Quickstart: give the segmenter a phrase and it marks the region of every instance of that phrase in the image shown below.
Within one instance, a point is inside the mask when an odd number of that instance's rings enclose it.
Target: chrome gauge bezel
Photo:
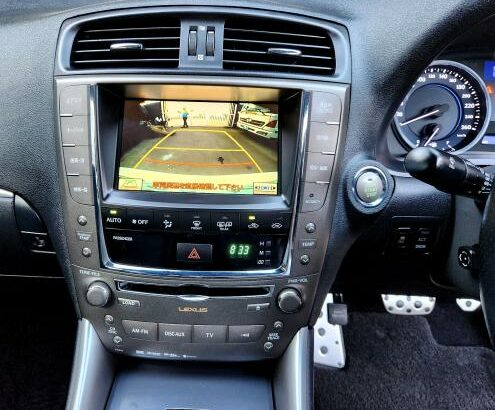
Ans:
[[[474,147],[482,138],[486,132],[490,122],[492,106],[490,96],[487,91],[486,85],[482,78],[471,68],[459,62],[448,60],[435,60],[423,70],[423,74],[428,69],[435,66],[450,66],[464,71],[472,77],[477,83],[482,92],[479,98],[484,98],[486,109],[486,115],[478,132],[471,142],[465,146],[459,149],[454,149],[448,152],[459,154],[464,153]],[[395,131],[400,140],[400,142],[410,149],[416,148],[416,145],[411,143],[401,130],[396,113],[400,109],[397,109],[393,118],[393,123]],[[401,103],[408,100],[411,95],[416,89],[417,79],[404,98]]]

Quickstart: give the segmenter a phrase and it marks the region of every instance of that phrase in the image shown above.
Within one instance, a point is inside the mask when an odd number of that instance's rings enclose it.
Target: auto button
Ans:
[[[109,228],[124,228],[126,223],[126,210],[122,208],[102,208],[102,215],[103,223],[104,227]]]

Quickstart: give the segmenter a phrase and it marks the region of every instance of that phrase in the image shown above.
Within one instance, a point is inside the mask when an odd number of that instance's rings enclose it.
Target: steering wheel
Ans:
[[[487,327],[492,345],[494,345],[495,337],[495,190],[493,190],[487,201],[483,218],[480,236],[480,267],[479,271],[480,293],[483,310]]]
[[[482,169],[462,158],[455,155],[439,151],[430,147],[414,148],[406,157],[404,164],[407,171],[414,177],[433,186],[442,191],[453,194],[475,198],[486,203],[481,228],[479,244],[479,273],[480,295],[486,324],[492,344],[495,346],[495,174],[492,167]]]

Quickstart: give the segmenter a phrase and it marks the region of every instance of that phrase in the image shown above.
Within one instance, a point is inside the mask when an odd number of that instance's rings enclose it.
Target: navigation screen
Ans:
[[[279,182],[278,167],[278,104],[206,102],[153,100],[126,100],[125,104],[121,143],[118,185],[118,190],[255,195],[277,195]]]

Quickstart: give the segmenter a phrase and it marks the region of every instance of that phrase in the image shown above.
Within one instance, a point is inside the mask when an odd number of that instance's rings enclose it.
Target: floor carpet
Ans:
[[[350,316],[350,322],[345,331],[345,341],[347,356],[347,362],[345,370],[332,370],[321,367],[315,368],[315,406],[316,410],[339,409],[495,409],[495,352],[483,346],[447,346],[439,344],[434,338],[428,322],[424,317],[395,316],[384,313],[366,312],[353,312]],[[445,335],[445,328],[441,333]]]
[[[61,410],[65,408],[73,357],[77,321],[68,295],[67,286],[62,279],[26,279],[0,278],[0,409],[19,410],[29,409],[36,410]]]

